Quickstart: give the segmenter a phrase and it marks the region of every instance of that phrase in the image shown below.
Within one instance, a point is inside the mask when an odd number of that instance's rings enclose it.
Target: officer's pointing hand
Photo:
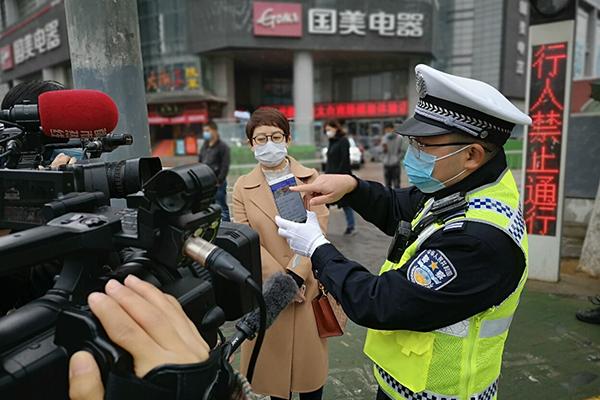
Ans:
[[[340,200],[345,195],[355,189],[357,185],[356,179],[349,175],[341,175],[329,174],[327,175],[320,175],[311,183],[303,185],[291,187],[290,190],[305,193],[305,202],[309,202],[309,206],[314,206],[334,203]]]
[[[275,221],[279,228],[278,231],[279,235],[285,238],[293,251],[302,256],[311,257],[317,247],[330,242],[325,238],[321,230],[317,216],[313,211],[307,211],[307,221],[304,223],[298,223],[276,216]]]

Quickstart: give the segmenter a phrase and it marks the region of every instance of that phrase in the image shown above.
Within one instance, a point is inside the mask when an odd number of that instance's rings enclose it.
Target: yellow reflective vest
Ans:
[[[513,240],[524,253],[526,266],[516,290],[500,304],[447,327],[430,332],[403,331],[385,331],[369,329],[364,349],[366,354],[374,363],[374,374],[379,385],[385,393],[393,399],[420,400],[487,400],[496,399],[504,345],[512,319],[517,307],[520,295],[527,277],[528,243],[518,192],[512,173],[507,169],[496,182],[477,188],[465,195],[469,206],[464,214],[442,223],[434,223],[425,228],[406,250],[397,264],[386,260],[379,274],[402,267],[411,257],[418,253],[421,245],[435,232],[450,224],[461,221],[471,221],[487,224],[501,230]],[[428,215],[434,199],[430,199],[411,223],[413,228]]]

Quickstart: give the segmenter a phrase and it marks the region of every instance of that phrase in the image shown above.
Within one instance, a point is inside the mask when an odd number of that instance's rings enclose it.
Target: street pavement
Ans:
[[[521,400],[554,399],[600,399],[600,325],[588,325],[575,320],[574,312],[589,305],[586,295],[595,291],[600,294],[600,281],[584,277],[568,280],[568,284],[543,284],[529,281],[524,292],[507,341],[499,387],[499,399]],[[342,337],[330,339],[330,374],[325,390],[324,399],[347,400],[360,400],[375,399],[376,386],[372,373],[372,365],[362,352],[366,329],[349,322],[346,333]],[[351,237],[344,236],[345,222],[342,210],[332,206],[329,225],[329,238],[338,249],[349,258],[357,261],[376,274],[385,258],[390,239],[357,215],[357,233]],[[366,179],[382,181],[383,175],[380,164],[369,163],[356,173]],[[406,183],[405,175],[402,182]]]

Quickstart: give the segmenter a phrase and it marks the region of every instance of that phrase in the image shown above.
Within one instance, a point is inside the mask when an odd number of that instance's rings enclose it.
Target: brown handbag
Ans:
[[[315,316],[316,323],[319,335],[321,338],[325,338],[338,336],[342,336],[347,322],[347,317],[339,303],[334,299],[332,295],[326,292],[323,286],[319,282],[319,293],[316,298],[312,300],[312,305]]]

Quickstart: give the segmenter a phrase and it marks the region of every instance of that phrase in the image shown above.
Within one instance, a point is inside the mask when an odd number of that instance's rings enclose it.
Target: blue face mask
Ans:
[[[212,139],[212,135],[210,131],[203,131],[203,139],[207,141],[210,141]]]
[[[426,152],[417,150],[413,146],[409,146],[404,159],[403,164],[406,170],[410,183],[417,187],[421,191],[425,193],[433,193],[445,188],[445,184],[455,179],[467,171],[465,169],[453,177],[443,182],[440,181],[432,176],[436,161],[450,157],[460,152],[469,147],[468,145],[454,152],[439,158]]]

